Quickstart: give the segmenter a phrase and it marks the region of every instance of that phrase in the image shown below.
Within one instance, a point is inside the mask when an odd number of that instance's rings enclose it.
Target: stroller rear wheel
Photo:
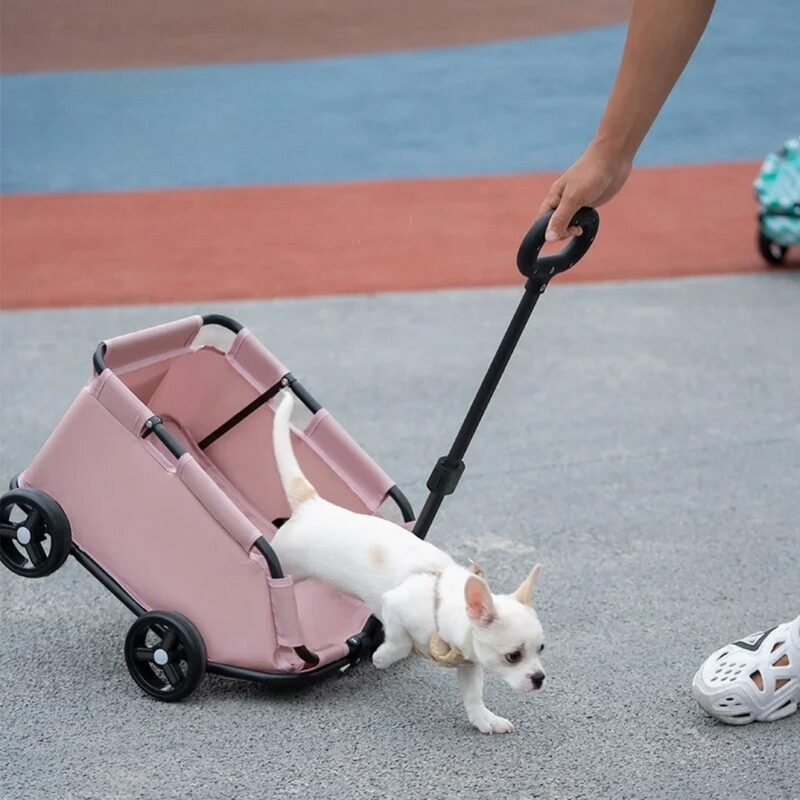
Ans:
[[[781,264],[785,259],[788,247],[777,243],[770,239],[761,231],[759,231],[758,238],[758,248],[763,258],[769,263],[773,265]]]
[[[69,556],[71,545],[71,531],[68,518],[59,504],[45,493],[35,489],[24,489],[16,488],[4,494],[0,500],[0,562],[11,571],[21,576],[35,578],[50,575],[60,568]]]
[[[145,614],[137,619],[130,628],[125,644],[125,658],[130,673],[137,685],[151,696],[162,701],[171,702],[182,700],[195,691],[204,677],[207,659],[206,650],[201,634],[191,622],[178,613],[154,611]]]

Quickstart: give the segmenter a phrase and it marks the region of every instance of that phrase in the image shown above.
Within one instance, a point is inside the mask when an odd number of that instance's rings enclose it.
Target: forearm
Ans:
[[[705,29],[713,9],[715,0],[635,0],[620,68],[595,138],[596,144],[631,162],[695,49]]]

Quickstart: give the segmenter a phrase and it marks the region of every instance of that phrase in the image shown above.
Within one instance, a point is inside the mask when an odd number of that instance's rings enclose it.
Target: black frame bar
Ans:
[[[90,557],[73,544],[71,549],[71,553],[76,560],[99,581],[132,612],[138,617],[147,613],[145,608],[143,607],[133,598],[107,573]]]
[[[286,375],[287,385],[295,395],[306,407],[313,415],[319,412],[323,407],[290,372]]]
[[[415,518],[414,512],[410,502],[399,487],[396,485],[389,489],[387,496],[395,502],[401,512],[404,523],[414,522]]]
[[[105,362],[105,355],[107,351],[107,346],[105,342],[101,342],[97,347],[93,355],[93,368],[95,373],[99,375],[107,368]]]
[[[244,327],[241,323],[225,315],[219,314],[207,314],[202,317],[203,321],[203,325],[218,325],[227,329],[237,335]]]

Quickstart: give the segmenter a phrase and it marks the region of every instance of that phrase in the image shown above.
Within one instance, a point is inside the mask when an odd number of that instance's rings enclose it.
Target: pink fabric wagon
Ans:
[[[31,464],[0,499],[0,563],[24,577],[43,577],[60,568],[70,553],[138,616],[126,637],[125,658],[134,681],[149,694],[163,700],[179,700],[196,689],[206,670],[232,677],[280,683],[301,683],[345,669],[379,645],[382,628],[360,601],[316,580],[293,581],[283,570],[269,542],[290,511],[279,482],[272,446],[272,400],[284,386],[292,390],[312,415],[306,426],[293,429],[295,451],[304,470],[324,498],[360,513],[377,514],[385,500],[394,501],[414,534],[424,539],[445,496],[453,493],[465,468],[463,458],[539,297],[553,277],[575,265],[591,246],[599,226],[597,211],[584,207],[571,221],[583,231],[560,254],[539,258],[550,214],[538,219],[523,240],[517,256],[518,269],[527,279],[523,296],[448,454],[438,461],[428,481],[429,495],[417,521],[403,493],[272,354],[239,324],[222,315],[195,316],[103,342],[94,354],[94,374]],[[207,333],[227,331],[229,341],[221,343]]]
[[[401,491],[248,329],[223,316],[192,317],[107,341],[95,352],[94,374],[27,470],[17,478],[18,496],[4,514],[49,515],[50,528],[66,527],[66,547],[60,547],[58,530],[51,530],[50,552],[35,543],[15,565],[16,545],[3,549],[16,571],[47,574],[62,564],[69,551],[140,617],[128,638],[128,663],[134,678],[148,691],[173,700],[190,688],[191,649],[205,650],[209,670],[236,677],[299,681],[344,668],[370,647],[378,625],[367,626],[370,613],[362,603],[315,580],[295,582],[283,573],[269,542],[289,511],[278,477],[272,449],[272,399],[282,387],[290,387],[314,415],[304,430],[293,430],[298,458],[323,497],[356,511],[374,514],[388,497],[394,498],[407,521],[414,517]],[[202,343],[205,326],[226,327],[234,337],[227,348]],[[151,664],[168,667],[165,679]],[[165,608],[172,613],[146,613]],[[53,499],[64,513],[53,510]]]

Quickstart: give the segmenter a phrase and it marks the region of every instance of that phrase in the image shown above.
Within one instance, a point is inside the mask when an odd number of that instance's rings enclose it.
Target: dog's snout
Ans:
[[[542,686],[545,679],[545,674],[540,669],[530,676],[531,681],[533,685],[534,689],[540,689]]]

